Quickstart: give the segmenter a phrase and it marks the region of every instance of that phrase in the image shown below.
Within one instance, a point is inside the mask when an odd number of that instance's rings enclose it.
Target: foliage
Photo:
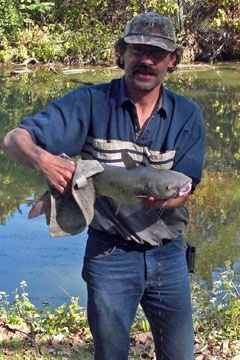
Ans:
[[[35,344],[37,335],[41,334],[41,337],[46,339],[54,335],[62,334],[65,336],[75,333],[87,326],[87,319],[82,307],[78,306],[79,298],[70,297],[70,304],[65,303],[55,309],[51,309],[49,303],[44,303],[42,309],[37,309],[31,302],[26,291],[27,282],[22,281],[20,285],[21,290],[16,289],[14,293],[15,297],[14,301],[11,305],[8,300],[8,295],[4,292],[0,292],[0,318],[4,318],[6,323],[13,324],[26,324],[29,328],[31,332],[32,340]]]
[[[217,10],[217,14],[215,18],[214,17],[213,25],[216,25],[218,28],[223,26],[226,29],[231,29],[235,32],[239,31],[240,29],[239,8],[240,4],[239,0],[232,0],[234,1],[226,0],[219,0],[215,1],[215,7]]]
[[[225,262],[225,268],[219,275],[219,279],[214,281],[211,291],[207,291],[202,284],[197,283],[199,282],[192,283],[192,288],[195,326],[196,331],[201,333],[201,337],[207,341],[212,335],[213,339],[217,333],[220,338],[236,340],[240,340],[240,284],[237,285],[234,272],[231,268],[230,262]]]
[[[182,43],[187,43],[188,32],[192,34],[204,49],[204,54],[212,59],[230,54],[237,57],[237,40],[240,31],[239,18],[239,0],[229,1],[218,0],[214,1],[206,0],[189,1],[165,0],[126,0],[122,1],[118,0],[91,0],[87,1],[67,0],[50,1],[36,0],[0,0],[0,16],[2,20],[0,24],[0,61],[14,60],[20,62],[29,57],[35,57],[40,61],[45,62],[52,60],[73,64],[90,63],[113,61],[113,44],[115,40],[122,32],[124,24],[134,15],[140,12],[152,10],[164,13],[171,17],[177,28],[178,36]],[[212,41],[212,35],[208,38],[197,30],[206,28],[216,33],[214,37],[216,44]],[[180,25],[180,18],[185,24],[183,30]],[[199,17],[201,13],[208,16]],[[214,50],[210,51],[209,46]]]
[[[141,1],[135,0],[130,0],[129,4],[126,9],[131,15],[131,16],[135,16],[139,13],[146,11],[156,11],[160,13],[163,13],[167,15],[171,15],[175,13],[178,9],[178,2],[174,0],[161,0],[163,1],[155,0],[146,0],[139,2]]]
[[[186,6],[185,25],[186,34],[183,41],[187,46],[191,46],[193,50],[193,60],[202,61],[209,61],[213,62],[217,59],[232,59],[239,58],[238,43],[240,30],[239,26],[240,4],[240,0],[214,0],[195,0],[190,6],[186,2]]]
[[[2,38],[2,35],[5,39],[9,34],[10,36],[11,32],[23,26],[23,17],[18,7],[18,0],[13,1],[11,0],[1,0],[0,3],[0,19],[1,17],[0,32]]]
[[[137,313],[135,317],[134,323],[133,324],[131,330],[132,333],[135,333],[139,331],[149,332],[150,330],[150,325],[148,321],[145,316],[145,315],[141,306],[139,306]]]

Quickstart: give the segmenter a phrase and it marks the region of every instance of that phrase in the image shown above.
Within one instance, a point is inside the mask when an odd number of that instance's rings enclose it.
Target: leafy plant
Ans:
[[[219,279],[215,280],[211,291],[207,291],[202,284],[195,282],[192,284],[193,302],[195,312],[194,311],[195,328],[197,332],[201,333],[201,336],[207,341],[210,336],[214,338],[216,336],[233,340],[238,340],[240,337],[240,286],[235,284],[235,274],[231,267],[230,261],[225,263],[225,268],[219,275]]]
[[[150,325],[148,321],[145,316],[145,315],[141,306],[139,306],[135,318],[134,322],[132,326],[131,331],[133,333],[140,331],[149,332],[150,330]]]
[[[122,33],[124,25],[132,16],[145,11],[157,11],[170,16],[176,26],[178,38],[185,45],[188,41],[189,34],[194,37],[194,42],[198,44],[198,50],[194,57],[201,56],[205,59],[213,59],[230,56],[238,59],[238,41],[240,29],[239,14],[239,0],[230,1],[226,0],[206,1],[199,0],[195,2],[171,0],[146,0],[142,1],[134,0],[91,0],[87,1],[67,0],[50,1],[36,0],[0,0],[0,16],[1,20],[0,27],[0,61],[6,61],[12,59],[19,61],[31,56],[37,56],[38,60],[46,62],[51,59],[68,63],[94,63],[112,60],[112,46],[115,38]],[[66,34],[70,32],[71,38],[67,39]],[[19,38],[25,41],[19,42]]]
[[[26,291],[27,284],[24,280],[20,284],[20,292],[17,288],[15,292],[14,291],[15,299],[13,303],[9,304],[7,293],[1,292],[0,297],[0,318],[4,318],[5,322],[12,324],[26,324],[30,330],[31,336],[31,340],[37,348],[36,336],[41,334],[42,338],[48,338],[54,335],[62,334],[66,336],[73,334],[87,327],[87,322],[86,315],[82,307],[78,306],[79,298],[73,297],[70,298],[70,304],[65,303],[55,309],[51,309],[48,303],[43,303],[43,308],[39,310],[31,302]]]

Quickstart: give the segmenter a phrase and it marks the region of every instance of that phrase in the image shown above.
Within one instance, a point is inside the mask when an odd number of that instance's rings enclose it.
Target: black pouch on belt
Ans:
[[[196,250],[196,248],[189,242],[187,242],[186,256],[188,268],[189,273],[194,273],[195,267]]]

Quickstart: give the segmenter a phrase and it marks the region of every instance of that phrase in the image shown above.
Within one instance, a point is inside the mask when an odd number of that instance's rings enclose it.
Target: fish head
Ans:
[[[154,173],[154,177],[150,176],[152,177],[148,183],[146,192],[149,196],[153,196],[157,199],[167,199],[174,198],[180,196],[187,196],[191,192],[192,184],[192,179],[185,175],[181,173],[170,170],[158,170]]]

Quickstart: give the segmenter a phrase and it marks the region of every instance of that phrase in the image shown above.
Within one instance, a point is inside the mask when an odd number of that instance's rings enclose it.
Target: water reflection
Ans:
[[[86,238],[86,231],[79,235],[66,238],[49,239],[48,230],[44,217],[35,218],[30,222],[27,217],[29,207],[23,204],[19,206],[19,210],[15,212],[13,217],[7,219],[5,227],[0,228],[0,277],[1,291],[6,291],[9,295],[18,287],[23,278],[27,283],[31,301],[39,307],[43,301],[47,301],[55,307],[59,306],[65,302],[70,300],[70,296],[79,296],[81,300],[81,305],[86,305],[86,292],[85,285],[81,278],[81,270]],[[14,300],[12,294],[10,300]]]
[[[239,116],[240,92],[239,63],[227,63],[210,66],[183,69],[169,76],[166,81],[167,87],[196,101],[203,110],[207,128],[207,145],[206,164],[202,183],[197,190],[189,207],[191,219],[187,234],[188,239],[197,245],[198,252],[197,263],[197,274],[210,284],[212,276],[223,266],[226,260],[231,260],[239,273],[237,265],[240,259],[239,225],[240,195],[240,153],[239,134],[240,120]],[[29,207],[42,193],[46,187],[44,180],[34,172],[10,161],[0,151],[0,289],[11,293],[23,279],[27,281],[31,298],[38,303],[43,300],[48,300],[55,305],[67,300],[68,296],[61,288],[72,295],[80,295],[82,305],[86,303],[85,286],[80,275],[86,234],[75,237],[56,239],[49,239],[48,232],[44,217],[32,220],[26,219]],[[4,67],[0,70],[0,141],[6,132],[15,127],[23,116],[32,114],[41,109],[45,108],[50,101],[87,82],[99,83],[122,75],[122,71],[96,68],[77,74],[63,75],[60,68],[57,74],[49,69],[40,69],[36,72],[15,76],[10,75],[11,69]]]

